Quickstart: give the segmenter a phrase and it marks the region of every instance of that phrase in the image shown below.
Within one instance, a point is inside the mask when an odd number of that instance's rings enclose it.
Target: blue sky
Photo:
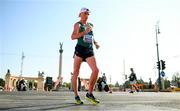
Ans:
[[[59,42],[63,42],[63,65],[62,76],[64,77],[64,81],[70,81],[70,73],[73,69],[73,58],[72,58],[76,41],[71,40],[71,36],[74,23],[79,20],[78,15],[81,8],[86,7],[90,9],[91,13],[88,21],[94,24],[94,29],[95,38],[99,43],[101,47],[97,50],[95,50],[95,54],[100,71],[99,77],[101,76],[101,72],[106,73],[107,77],[112,77],[112,82],[115,83],[116,81],[123,82],[123,78],[124,68],[123,61],[125,61],[125,72],[128,76],[130,74],[129,68],[133,67],[139,79],[141,77],[146,81],[151,77],[154,81],[157,77],[156,63],[155,26],[158,20],[161,33],[158,36],[159,41],[160,59],[166,60],[166,75],[170,80],[173,73],[180,71],[180,46],[179,42],[180,32],[180,1],[178,0],[101,0],[27,0],[0,0],[0,76],[2,79],[9,68],[13,74],[19,75],[21,63],[21,55],[24,51],[25,58],[23,68],[23,76],[37,76],[38,71],[44,71],[46,76],[52,76],[55,81],[58,74],[59,51]],[[87,78],[89,77],[91,72],[86,63],[83,63],[80,71],[80,77]]]

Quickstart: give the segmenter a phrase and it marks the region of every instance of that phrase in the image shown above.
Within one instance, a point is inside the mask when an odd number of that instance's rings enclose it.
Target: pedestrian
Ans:
[[[82,8],[79,13],[80,21],[79,21],[74,24],[74,29],[71,38],[73,40],[77,40],[77,43],[75,48],[74,57],[73,75],[73,86],[76,103],[77,104],[83,104],[83,101],[81,100],[79,94],[78,96],[77,80],[79,73],[80,67],[82,62],[87,62],[92,71],[90,78],[90,83],[88,91],[86,94],[86,98],[93,104],[95,104],[99,103],[99,100],[96,99],[93,94],[94,87],[96,83],[99,71],[99,70],[96,63],[96,59],[94,55],[93,46],[94,44],[97,50],[100,47],[94,39],[93,32],[92,27],[93,29],[93,24],[87,22],[90,11],[88,8]]]
[[[138,92],[139,92],[139,90],[136,83],[137,83],[137,78],[135,73],[134,72],[133,68],[130,68],[131,73],[129,77],[130,85],[131,85],[131,89],[130,93],[133,93],[134,92],[133,88],[134,89]]]
[[[102,78],[103,82],[107,83],[107,79],[105,73],[103,73]]]
[[[150,77],[149,79],[149,89],[153,88],[152,87],[152,82]]]
[[[20,79],[19,78],[16,82],[16,87],[17,91],[20,91],[21,89],[20,83]]]
[[[78,78],[78,91],[82,90],[81,89],[81,80],[79,76]]]
[[[97,81],[98,92],[99,90],[101,93],[102,89],[102,83],[101,85],[102,81],[102,77],[99,77]]]

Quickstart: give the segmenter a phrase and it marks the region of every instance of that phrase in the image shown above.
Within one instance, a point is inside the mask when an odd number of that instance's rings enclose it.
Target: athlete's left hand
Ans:
[[[97,41],[95,44],[96,49],[99,49],[100,46],[97,44]]]

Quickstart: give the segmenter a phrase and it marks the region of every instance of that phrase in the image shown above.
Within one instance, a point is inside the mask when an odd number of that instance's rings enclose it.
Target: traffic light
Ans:
[[[165,61],[161,60],[162,68],[163,71],[166,67],[165,66]]]
[[[157,69],[161,70],[159,69],[161,69],[160,62],[159,60],[157,63]]]

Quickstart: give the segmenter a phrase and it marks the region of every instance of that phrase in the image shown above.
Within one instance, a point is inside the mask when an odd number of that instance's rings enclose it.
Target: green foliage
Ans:
[[[125,81],[124,85],[123,83],[124,88],[130,88],[130,83],[128,79],[127,81]]]
[[[115,84],[115,87],[119,87],[120,86],[118,82],[118,80]]]
[[[1,77],[0,79],[0,86],[4,87],[5,86],[5,82]]]
[[[173,75],[171,83],[172,85],[177,87],[180,88],[180,73],[178,72],[177,72],[174,74]]]
[[[166,78],[164,81],[165,90],[166,89],[170,87],[170,81]]]

